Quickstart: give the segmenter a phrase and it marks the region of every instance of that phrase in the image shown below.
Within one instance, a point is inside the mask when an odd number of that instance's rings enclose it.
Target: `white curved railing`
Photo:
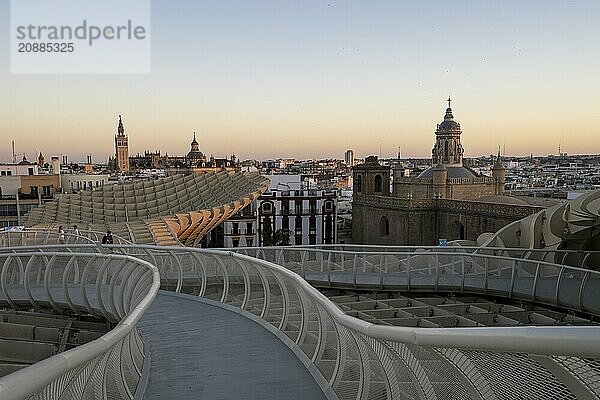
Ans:
[[[475,253],[485,255],[490,255],[533,260],[584,268],[600,270],[600,251],[591,251],[556,249],[538,249],[495,247],[478,247],[457,245],[439,246],[394,246],[351,244],[333,244],[327,245],[289,246],[265,247],[244,247],[222,250],[245,251],[253,255],[257,250],[273,249],[285,249],[296,250],[300,248],[327,251],[338,251],[356,253],[400,253],[404,254],[417,252],[458,253]]]
[[[138,383],[145,355],[143,342],[135,326],[158,292],[160,285],[159,270],[150,263],[126,255],[89,253],[73,253],[48,250],[42,251],[24,248],[14,248],[0,254],[0,278],[2,301],[9,304],[12,309],[31,309],[50,308],[59,313],[71,313],[96,316],[117,324],[107,333],[93,341],[43,360],[0,379],[0,400],[39,399],[133,399]]]
[[[159,266],[163,287],[212,299],[233,305],[263,318],[284,333],[316,367],[340,399],[453,398],[536,398],[553,399],[600,398],[600,328],[596,326],[580,327],[576,326],[444,328],[417,328],[379,325],[357,319],[346,314],[297,274],[274,263],[230,252],[173,247],[135,246],[111,246],[111,251],[123,251]],[[375,284],[362,286],[361,277],[363,265],[355,262],[361,258],[330,252],[328,257],[302,255],[302,248],[293,253],[284,248],[271,254],[278,262],[305,273],[326,273],[334,284],[336,273],[356,276],[356,282],[350,281],[349,287],[381,289],[379,278],[404,274],[410,290],[418,290],[419,284],[434,292],[481,287],[497,277],[511,276],[513,292],[498,287],[492,294],[517,296],[519,283],[551,278],[559,290],[559,301],[563,293],[561,282],[576,282],[584,293],[585,306],[590,307],[587,296],[596,293],[600,283],[596,272],[532,261],[480,255],[470,260],[462,254],[434,253],[409,257],[414,263],[407,269],[397,268],[406,257],[394,258],[399,254],[387,255],[367,254],[364,273],[376,275]],[[98,251],[99,247],[81,245],[79,250]],[[534,301],[543,301],[543,291],[532,296]],[[422,264],[427,258],[431,264]]]
[[[146,248],[137,256],[150,258],[159,266],[163,283],[170,288],[231,304],[260,316],[283,332],[312,362],[340,399],[455,398],[531,398],[557,399],[580,398],[583,394],[591,398],[600,398],[600,340],[600,327],[551,327],[455,328],[416,328],[378,325],[349,316],[298,275],[273,263],[238,254],[207,250]]]
[[[393,290],[463,292],[477,294],[497,295],[562,307],[567,309],[600,315],[600,299],[596,294],[600,287],[600,272],[528,259],[472,253],[439,251],[435,248],[410,252],[361,252],[330,250],[314,248],[273,247],[269,248],[237,248],[239,252],[284,266],[314,283],[332,287],[373,288]]]
[[[0,247],[33,246],[58,245],[65,244],[73,245],[74,244],[100,243],[104,233],[88,230],[80,230],[78,235],[68,231],[62,234],[55,230],[27,228],[23,230],[18,230],[0,231]],[[112,235],[114,244],[124,244],[122,245],[132,244],[128,240],[116,235]]]

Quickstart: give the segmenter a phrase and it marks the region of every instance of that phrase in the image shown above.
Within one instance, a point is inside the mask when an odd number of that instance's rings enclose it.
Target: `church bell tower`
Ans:
[[[451,99],[449,96],[448,101],[448,106],[442,123],[438,124],[435,132],[436,138],[436,142],[432,151],[432,159],[433,165],[441,164],[448,166],[462,166],[464,150],[460,142],[460,137],[462,133],[460,124],[454,121],[451,106]]]
[[[116,169],[120,172],[128,172],[130,171],[128,151],[128,138],[125,134],[124,128],[121,115],[119,115],[118,131],[115,137],[115,145],[116,157],[115,161],[116,165]]]

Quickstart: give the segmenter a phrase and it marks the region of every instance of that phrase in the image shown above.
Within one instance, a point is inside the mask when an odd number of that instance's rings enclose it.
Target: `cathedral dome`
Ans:
[[[446,113],[444,117],[444,121],[438,125],[436,133],[455,132],[460,132],[460,124],[453,120],[452,110],[449,106],[446,110]]]
[[[190,151],[187,155],[187,159],[193,162],[201,161],[205,160],[205,158],[204,154],[200,151],[198,141],[197,143],[195,131],[194,134],[193,139],[191,143],[191,147]]]
[[[473,178],[476,176],[468,168],[461,166],[445,166],[447,173],[447,179],[456,178]],[[429,179],[433,178],[433,173],[435,169],[436,171],[436,166],[432,166],[427,169],[420,174],[417,178],[425,179]]]

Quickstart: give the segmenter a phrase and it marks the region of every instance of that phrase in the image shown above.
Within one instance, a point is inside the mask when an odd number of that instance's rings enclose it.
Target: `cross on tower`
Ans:
[[[447,98],[448,104],[448,108],[451,108],[451,100],[452,102],[450,95],[449,96],[448,100]]]

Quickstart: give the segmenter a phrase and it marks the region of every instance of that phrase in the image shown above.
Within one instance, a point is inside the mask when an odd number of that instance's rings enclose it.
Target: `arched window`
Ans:
[[[453,223],[452,228],[452,239],[464,240],[465,238],[465,228],[463,224],[459,221],[457,220]]]
[[[382,216],[380,222],[380,235],[381,237],[385,237],[389,235],[389,222],[387,218],[388,217]]]
[[[357,193],[363,192],[362,191],[362,175],[357,175],[355,185],[356,185],[356,189]]]
[[[261,205],[262,209],[262,213],[265,214],[270,214],[272,211],[272,204],[269,202],[263,202]]]
[[[443,143],[445,144],[444,149],[444,160],[445,162],[449,160],[449,142],[447,140]]]
[[[381,175],[376,175],[375,178],[374,187],[374,191],[378,193],[381,193],[382,191],[382,179]]]

